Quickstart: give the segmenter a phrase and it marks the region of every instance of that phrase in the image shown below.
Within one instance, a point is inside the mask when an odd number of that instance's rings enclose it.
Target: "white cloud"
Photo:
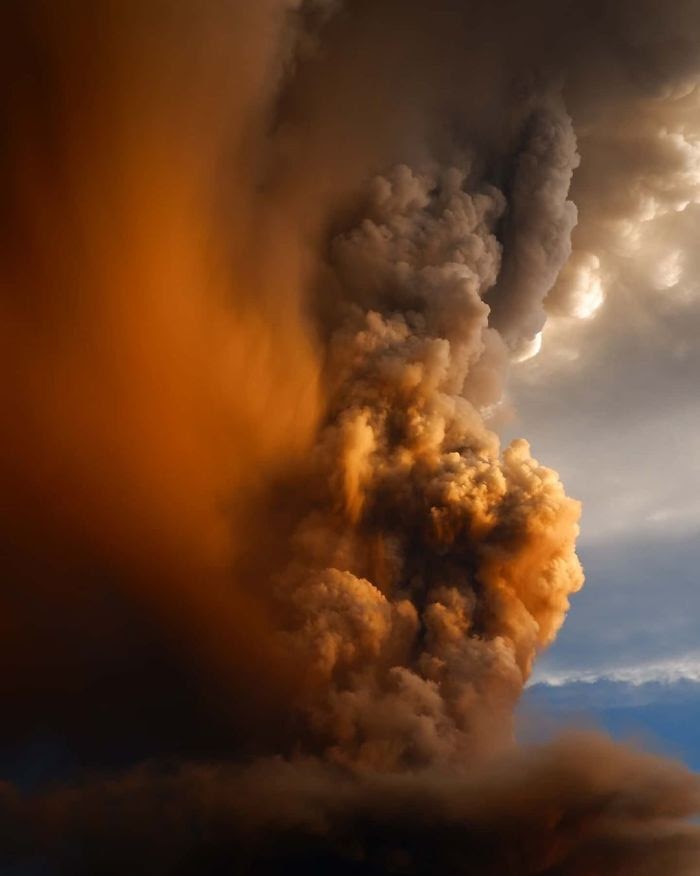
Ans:
[[[684,681],[700,683],[700,650],[676,657],[646,663],[589,670],[569,670],[536,672],[528,686],[533,687],[538,685],[557,688],[572,684],[595,684],[601,682],[609,682],[626,684],[636,686],[652,683],[669,685]]]

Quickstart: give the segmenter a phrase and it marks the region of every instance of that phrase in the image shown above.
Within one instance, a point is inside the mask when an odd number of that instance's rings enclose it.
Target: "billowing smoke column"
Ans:
[[[567,498],[555,473],[540,466],[522,440],[500,453],[498,438],[484,426],[481,410],[497,402],[508,350],[500,334],[489,327],[490,309],[484,300],[501,275],[501,247],[494,233],[507,205],[501,192],[485,184],[467,193],[468,170],[455,168],[418,174],[401,165],[388,176],[373,180],[366,218],[353,230],[339,235],[332,242],[331,259],[338,288],[338,325],[328,341],[328,418],[313,452],[314,506],[293,535],[298,554],[284,586],[296,620],[288,645],[312,666],[310,717],[335,759],[379,768],[464,762],[468,757],[508,738],[512,710],[538,649],[552,641],[568,607],[568,597],[584,580],[574,549],[579,508]],[[538,260],[527,291],[537,309],[554,279],[554,268]],[[530,187],[537,202],[550,181],[544,168]],[[558,213],[569,212],[565,186],[556,186]],[[547,246],[533,236],[530,250]],[[552,236],[549,222],[544,224],[547,243]]]
[[[1,518],[5,568],[0,645],[7,719],[0,730],[6,781],[0,786],[0,866],[44,873],[456,873],[557,876],[697,874],[700,864],[700,833],[686,819],[700,809],[699,784],[684,768],[581,734],[530,751],[513,743],[513,710],[538,652],[554,639],[583,576],[575,551],[580,507],[521,440],[501,449],[496,432],[511,364],[537,354],[547,321],[592,317],[644,244],[651,223],[700,201],[696,125],[700,3],[600,3],[355,0],[67,3],[62,15],[42,0],[10,0],[2,9],[3,182],[0,338],[5,373],[13,376],[3,408],[8,446],[0,461],[6,503]],[[672,251],[656,267],[667,286],[683,269]]]

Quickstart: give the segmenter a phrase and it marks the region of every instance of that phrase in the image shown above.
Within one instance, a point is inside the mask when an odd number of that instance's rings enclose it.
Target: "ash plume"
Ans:
[[[575,552],[580,507],[522,439],[502,448],[497,435],[511,364],[537,354],[547,320],[591,318],[643,248],[649,226],[698,202],[696,90],[700,3],[687,0],[676,17],[657,1],[600,3],[359,0],[233,0],[66,3],[10,0],[2,9],[3,208],[0,270],[6,449],[0,467],[8,503],[2,517],[7,586],[2,596],[2,689],[9,715],[0,740],[21,761],[37,733],[69,763],[32,781],[20,772],[1,786],[2,861],[60,873],[310,872],[314,873],[691,874],[700,860],[697,781],[681,767],[590,736],[572,736],[531,751],[514,744],[513,712],[538,653],[554,640],[584,575]],[[685,253],[664,254],[654,283],[671,282]]]
[[[584,580],[574,551],[579,505],[566,497],[556,475],[533,460],[526,442],[520,440],[500,454],[498,438],[485,427],[479,407],[467,400],[472,368],[480,364],[479,383],[506,358],[482,361],[502,337],[489,327],[489,308],[483,298],[500,273],[501,249],[493,231],[505,208],[504,196],[491,187],[465,192],[466,171],[451,168],[440,175],[416,175],[402,165],[388,177],[375,178],[366,217],[357,228],[336,237],[330,250],[338,287],[339,326],[330,339],[327,370],[330,389],[325,426],[314,449],[311,478],[319,480],[313,507],[292,537],[299,548],[283,588],[292,605],[295,623],[288,646],[312,664],[312,722],[329,737],[333,757],[381,768],[463,761],[471,751],[494,745],[509,732],[510,715],[538,649],[552,641],[568,607],[568,597]]]

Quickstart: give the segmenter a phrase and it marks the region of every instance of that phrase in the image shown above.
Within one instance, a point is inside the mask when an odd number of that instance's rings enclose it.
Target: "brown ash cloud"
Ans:
[[[29,861],[55,873],[310,873],[689,874],[698,870],[697,782],[684,768],[593,737],[572,736],[533,750],[514,745],[513,712],[538,653],[553,641],[584,577],[575,552],[580,507],[522,439],[502,448],[497,433],[506,409],[511,363],[536,353],[547,320],[590,318],[629,267],[655,265],[657,286],[680,270],[691,233],[653,238],[651,230],[699,200],[696,89],[700,3],[602,3],[357,0],[345,2],[238,1],[11,2],[1,10],[3,124],[0,297],[3,368],[3,585],[0,688],[8,711],[0,742],[21,767],[1,789],[3,861]],[[67,753],[71,768],[27,780],[25,746],[38,736]]]

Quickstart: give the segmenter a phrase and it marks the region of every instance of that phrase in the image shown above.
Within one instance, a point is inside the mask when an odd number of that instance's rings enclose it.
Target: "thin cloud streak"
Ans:
[[[672,685],[684,681],[700,683],[700,651],[688,653],[682,656],[640,664],[588,670],[569,670],[536,672],[528,687],[532,688],[543,687],[559,688],[574,684],[588,684],[592,685],[602,682],[620,683],[637,687],[647,684],[655,684]]]

